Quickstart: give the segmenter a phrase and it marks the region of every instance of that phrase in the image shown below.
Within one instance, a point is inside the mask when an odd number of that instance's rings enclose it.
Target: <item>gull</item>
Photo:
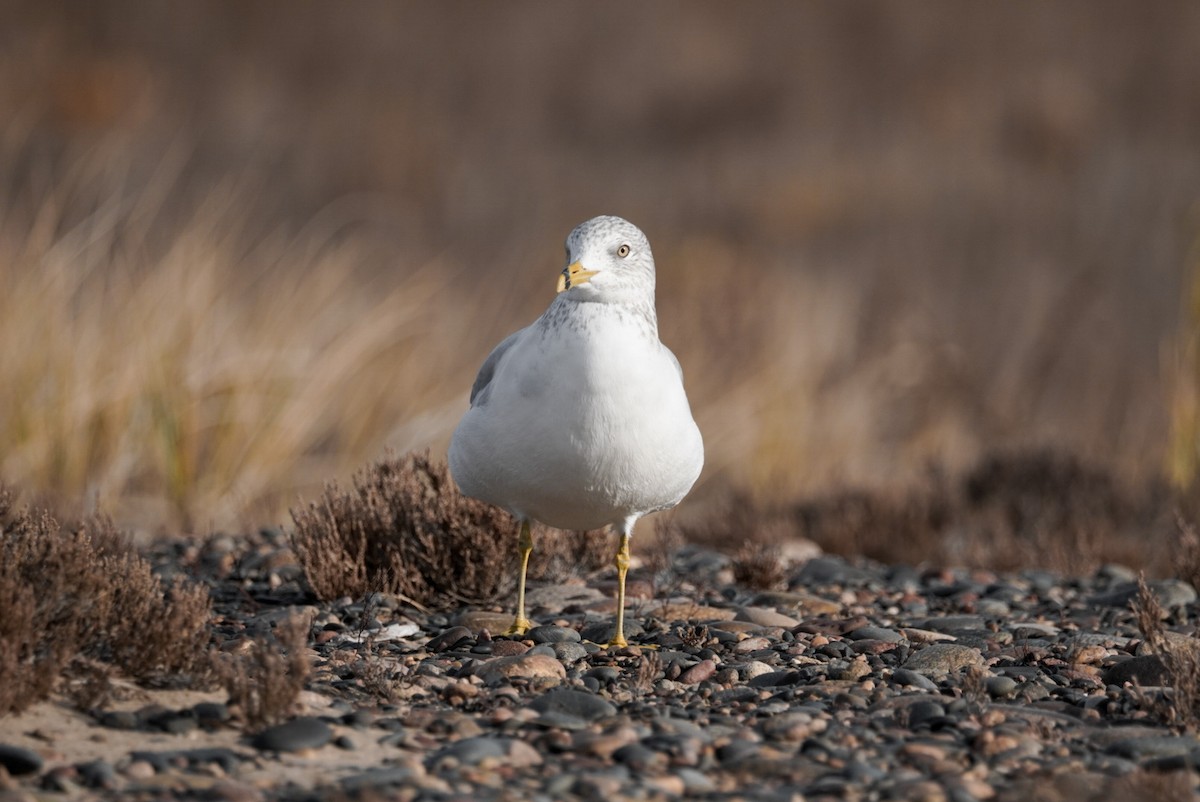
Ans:
[[[507,510],[519,521],[520,572],[515,620],[506,634],[523,636],[532,625],[525,613],[526,572],[533,545],[530,524],[534,521],[563,530],[593,530],[608,526],[617,531],[617,617],[610,647],[628,646],[624,633],[625,586],[631,533],[639,517],[676,506],[694,485],[703,465],[703,441],[687,400],[679,361],[659,339],[655,303],[655,265],[648,240],[639,228],[617,216],[597,216],[577,226],[566,239],[567,263],[558,280],[558,293],[544,313],[533,323],[507,337],[487,356],[470,391],[470,406],[453,434],[448,453],[451,474],[464,494]]]

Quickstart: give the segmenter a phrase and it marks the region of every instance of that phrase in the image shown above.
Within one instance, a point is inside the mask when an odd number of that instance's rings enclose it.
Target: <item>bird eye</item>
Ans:
[[[617,255],[622,258],[628,256],[631,250],[629,244],[622,244],[617,251]]]

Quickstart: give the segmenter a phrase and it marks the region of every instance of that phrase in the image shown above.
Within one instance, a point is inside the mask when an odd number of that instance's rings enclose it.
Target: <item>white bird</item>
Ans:
[[[627,646],[623,631],[625,580],[629,564],[629,541],[635,522],[644,515],[676,506],[696,482],[703,464],[703,439],[692,417],[678,360],[659,339],[655,306],[655,266],[647,238],[636,226],[616,216],[599,216],[578,225],[566,239],[567,265],[559,277],[557,297],[533,324],[505,338],[486,359],[470,392],[470,407],[454,432],[448,455],[451,473],[464,494],[506,509],[520,521],[519,548],[521,561],[516,618],[507,634],[524,634],[532,625],[525,613],[525,579],[532,543],[530,520],[566,530],[588,530],[611,526],[619,532],[617,620],[610,646]]]

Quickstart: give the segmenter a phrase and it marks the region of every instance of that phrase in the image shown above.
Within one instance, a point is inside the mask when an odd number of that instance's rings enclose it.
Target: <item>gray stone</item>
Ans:
[[[373,788],[380,788],[390,786],[407,785],[420,778],[420,773],[408,766],[393,766],[373,769],[344,778],[340,782],[341,787],[348,791],[356,791]]]
[[[1016,691],[1018,684],[1013,678],[1006,676],[994,676],[987,679],[985,684],[988,694],[994,698],[1002,698],[1007,697]]]
[[[269,728],[257,734],[252,740],[252,745],[263,751],[290,752],[318,748],[330,742],[334,736],[331,728],[322,720],[310,717],[301,717]]]
[[[917,672],[906,668],[898,668],[893,672],[892,677],[893,681],[902,686],[914,687],[931,692],[938,692],[938,686],[923,674]]]
[[[80,777],[85,785],[92,788],[115,789],[118,784],[118,778],[114,767],[106,761],[97,759],[77,766]]]
[[[1113,664],[1103,672],[1103,680],[1106,685],[1115,685],[1119,686],[1135,680],[1140,684],[1146,686],[1155,686],[1165,684],[1169,679],[1169,672],[1159,656],[1151,654],[1133,657]]]
[[[536,644],[570,642],[580,642],[581,638],[580,632],[572,628],[549,625],[533,627],[526,635]]]
[[[920,701],[908,706],[908,723],[911,728],[916,728],[924,724],[930,724],[937,720],[945,717],[946,711],[942,705],[933,701]]]
[[[856,629],[848,633],[846,637],[852,640],[876,640],[891,643],[898,643],[904,640],[903,636],[898,632],[892,629],[875,626],[864,626]]]
[[[565,664],[572,664],[588,656],[588,651],[580,642],[566,642],[557,642],[552,644],[551,648],[556,658]]]
[[[457,644],[465,639],[473,637],[472,631],[464,626],[452,626],[430,640],[426,646],[427,650],[432,653],[438,653],[452,648]]]
[[[479,736],[458,741],[447,746],[438,751],[429,760],[430,767],[436,767],[450,757],[463,765],[476,765],[488,759],[500,760],[507,756],[509,739],[489,736]]]
[[[594,694],[574,689],[564,688],[550,691],[535,699],[528,706],[540,714],[561,713],[587,721],[592,721],[613,716],[618,712],[610,702]]]
[[[14,745],[0,743],[0,765],[12,775],[17,776],[34,773],[40,770],[44,763],[43,758],[34,751]]]
[[[769,608],[749,606],[739,608],[735,620],[749,622],[761,626],[790,628],[798,625],[799,621],[792,617],[778,612]]]
[[[812,558],[803,564],[792,579],[796,584],[808,586],[815,585],[829,585],[862,584],[869,582],[874,578],[871,573],[850,565],[840,558],[829,556]]]
[[[1148,588],[1162,606],[1169,609],[1187,604],[1196,600],[1197,596],[1196,590],[1189,583],[1175,579],[1161,579],[1147,582]],[[1125,607],[1135,599],[1138,593],[1137,582],[1126,582],[1106,592],[1088,597],[1088,603],[1094,606]]]
[[[975,649],[955,643],[939,643],[926,646],[912,654],[903,667],[928,676],[948,673],[970,666],[981,666],[985,663],[983,656]]]
[[[231,714],[226,704],[213,702],[201,702],[192,707],[192,711],[195,718],[200,725],[206,728],[214,728],[230,720]]]
[[[1200,741],[1190,736],[1160,735],[1129,738],[1116,741],[1107,748],[1107,753],[1134,760],[1189,755],[1200,746]]]

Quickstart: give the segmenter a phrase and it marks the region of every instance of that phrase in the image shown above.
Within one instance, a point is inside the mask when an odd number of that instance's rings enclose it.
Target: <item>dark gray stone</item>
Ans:
[[[114,767],[109,763],[103,760],[96,760],[76,766],[84,785],[93,788],[98,788],[111,790],[117,788],[118,780]]]
[[[569,665],[587,657],[588,651],[581,643],[577,642],[566,641],[551,643],[551,648],[555,656],[564,664]]]
[[[940,643],[929,645],[913,653],[906,662],[904,667],[922,674],[934,675],[952,672],[970,666],[983,666],[984,659],[978,650],[955,643]]]
[[[193,714],[198,723],[205,728],[214,728],[230,720],[231,714],[226,704],[211,702],[203,702],[196,705],[192,708]]]
[[[357,791],[365,789],[378,788],[411,784],[415,779],[419,779],[418,773],[412,768],[404,766],[396,766],[368,770],[359,774],[352,775],[341,780],[340,785],[345,791]]]
[[[931,692],[938,692],[938,686],[932,680],[920,673],[906,668],[898,668],[893,672],[892,677],[893,681],[902,686],[910,687],[914,687]]]
[[[462,740],[451,744],[441,749],[429,759],[429,765],[435,768],[447,759],[451,758],[464,765],[475,765],[488,758],[504,758],[508,753],[508,739],[486,736],[480,736]]]
[[[1106,751],[1111,754],[1133,760],[1182,756],[1189,755],[1200,747],[1200,741],[1190,736],[1161,735],[1163,736],[1148,736],[1123,739],[1110,744]]]
[[[256,735],[252,740],[252,745],[263,751],[290,752],[321,747],[330,742],[334,736],[331,728],[322,720],[310,717],[301,717],[269,728]]]
[[[474,638],[471,630],[464,626],[454,626],[447,629],[428,642],[426,649],[431,653],[437,653],[451,649],[466,639]]]
[[[898,643],[904,640],[903,636],[898,632],[892,629],[875,626],[865,626],[854,630],[847,634],[847,637],[852,640],[876,640],[891,643]]]
[[[139,728],[141,724],[136,714],[130,711],[110,711],[101,715],[99,721],[100,725],[107,728],[121,730],[135,730]]]
[[[1003,698],[1009,696],[1016,691],[1018,684],[1013,678],[1006,676],[994,676],[987,679],[985,684],[988,694],[994,698]]]
[[[1136,681],[1144,686],[1157,686],[1166,683],[1169,679],[1169,672],[1159,656],[1154,654],[1134,657],[1115,663],[1105,670],[1102,677],[1105,684],[1120,686],[1126,683]]]
[[[535,627],[528,632],[527,637],[533,640],[535,644],[571,642],[581,642],[581,633],[573,628],[548,625]]]
[[[14,745],[0,743],[0,763],[11,775],[18,776],[38,772],[44,764],[43,758],[34,751]]]
[[[539,713],[561,713],[588,721],[592,721],[613,716],[618,711],[611,703],[596,695],[579,690],[563,688],[549,691],[531,702],[529,707]]]
[[[1161,579],[1147,582],[1148,588],[1162,606],[1169,609],[1187,604],[1196,600],[1197,596],[1196,590],[1189,583],[1175,579]],[[1111,607],[1126,607],[1137,597],[1138,587],[1136,582],[1125,582],[1106,592],[1094,595],[1088,598],[1088,603],[1094,606]]]
[[[931,725],[937,720],[945,717],[946,711],[942,705],[933,701],[921,701],[908,706],[908,722],[911,729],[926,725]]]

